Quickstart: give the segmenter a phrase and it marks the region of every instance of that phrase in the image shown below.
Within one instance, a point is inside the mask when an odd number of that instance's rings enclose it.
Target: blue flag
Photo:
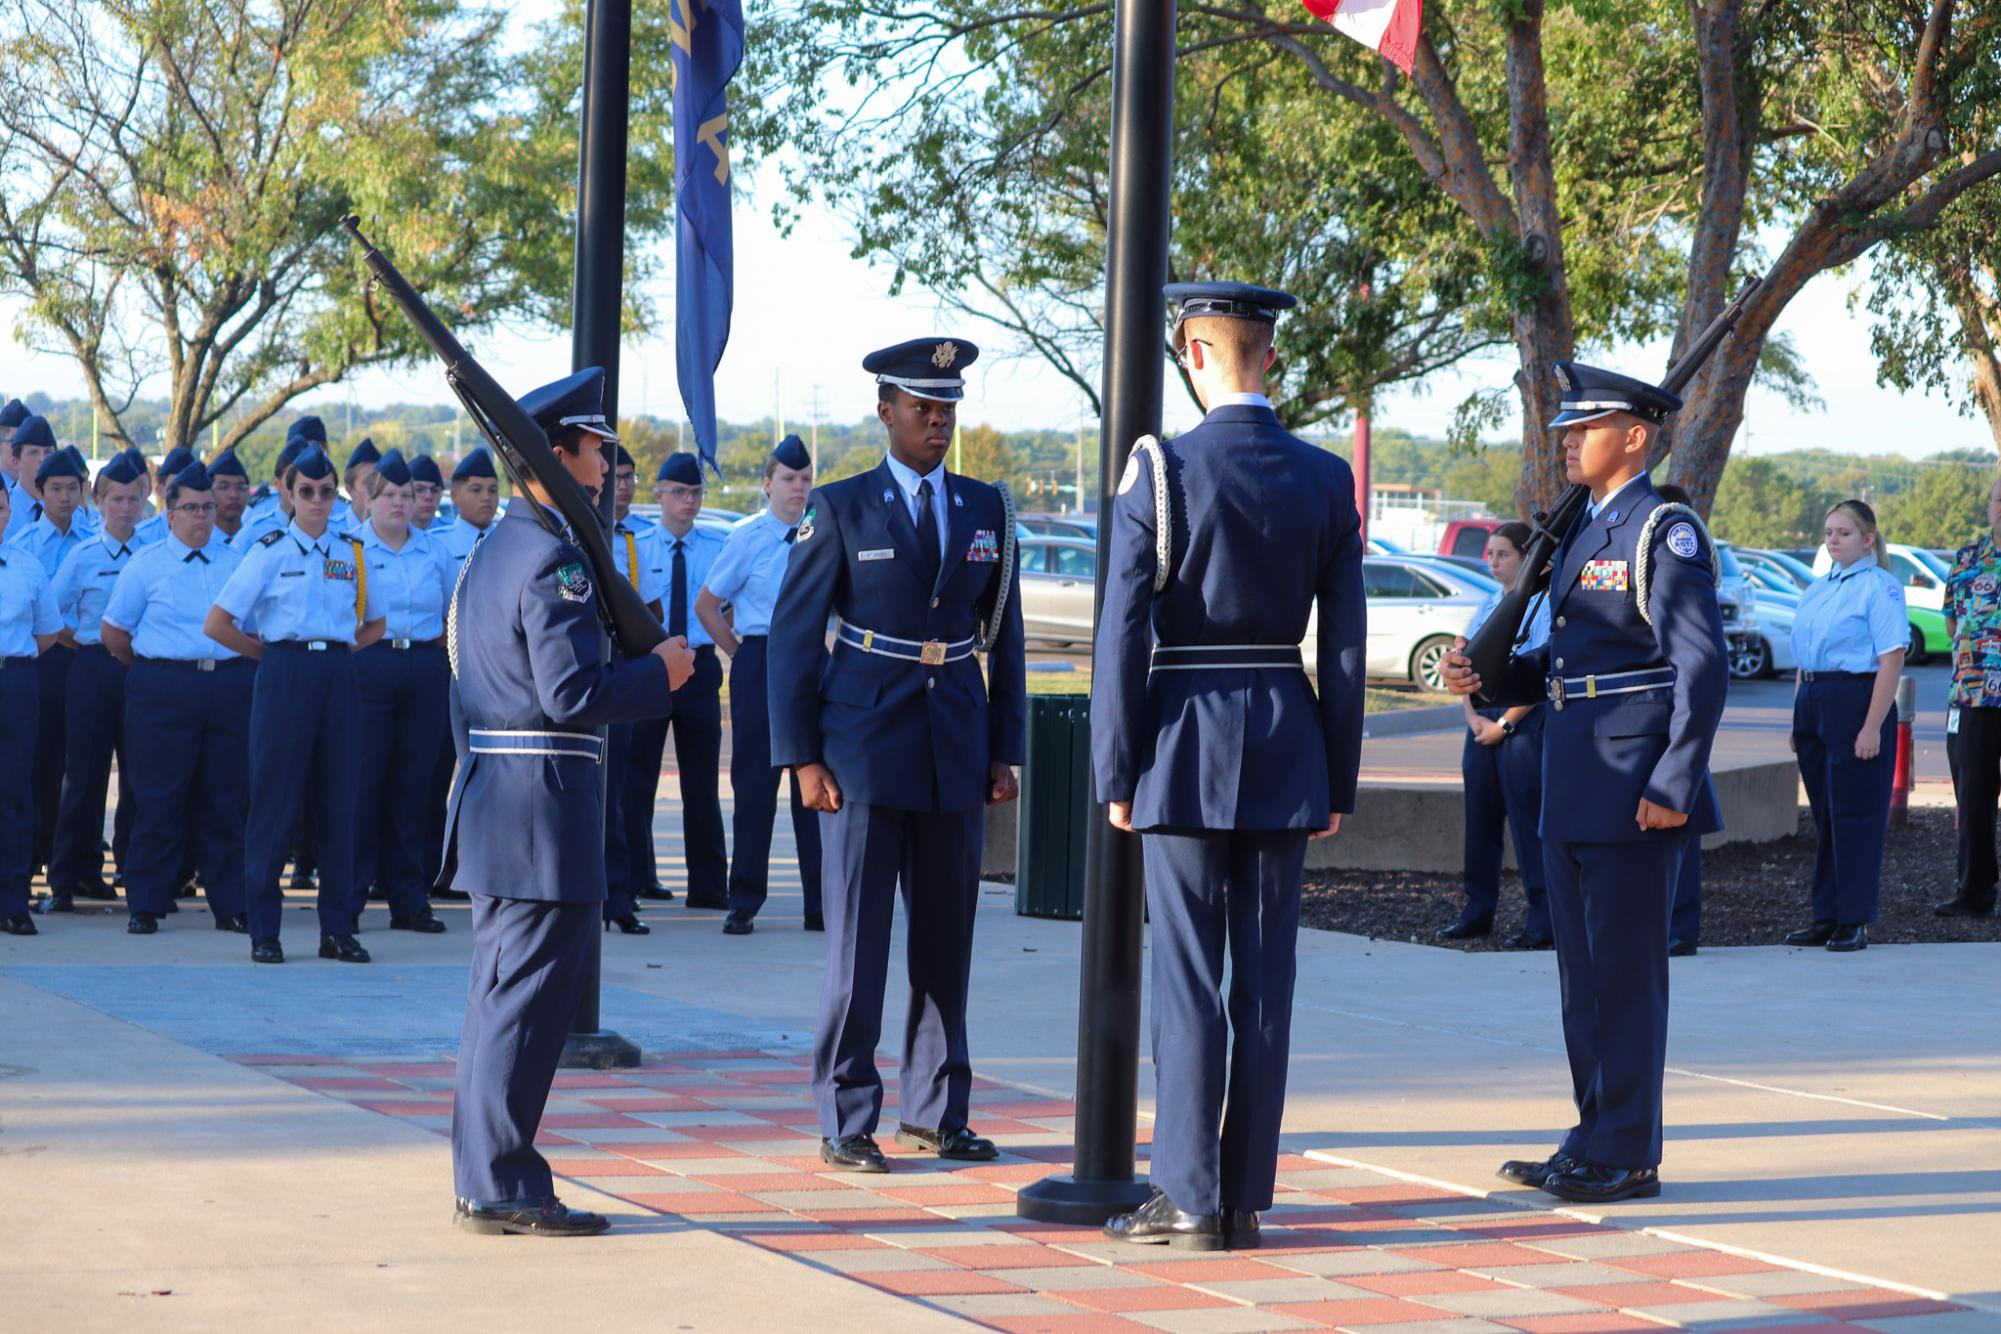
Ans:
[[[733,301],[733,255],[726,92],[743,56],[744,28],[741,0],[670,0],[677,221],[676,331],[679,386],[700,455],[714,469],[717,449],[714,374],[727,345]]]

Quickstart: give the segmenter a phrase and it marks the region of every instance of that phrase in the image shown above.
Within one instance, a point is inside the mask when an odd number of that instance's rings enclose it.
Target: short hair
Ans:
[[[1656,488],[1659,495],[1665,500],[1679,504],[1693,506],[1692,496],[1682,487],[1677,484],[1669,483]]]
[[[18,459],[23,449],[28,447],[47,449],[47,446],[38,441],[32,441],[23,442],[16,436],[10,436],[8,443],[12,456]]]
[[[1526,553],[1527,545],[1534,531],[1528,523],[1520,521],[1508,521],[1497,526],[1490,534],[1490,538],[1499,537],[1510,543],[1518,553]]]
[[[1890,562],[1885,543],[1880,533],[1875,512],[1866,502],[1858,498],[1851,498],[1839,502],[1828,511],[1829,515],[1839,512],[1845,512],[1855,521],[1860,532],[1866,537],[1875,537],[1874,552],[1877,563],[1883,568],[1890,569]]]
[[[144,484],[148,479],[142,476],[133,476],[122,482],[115,481],[108,466],[99,471],[92,484],[91,490],[93,497],[101,499],[106,489],[111,485],[126,484],[138,484],[141,488],[139,494],[142,498],[149,488]]]
[[[1225,368],[1250,369],[1262,372],[1265,356],[1274,345],[1275,326],[1260,320],[1221,316],[1197,316],[1186,321],[1182,327],[1183,342],[1199,340],[1210,346],[1212,353]]]

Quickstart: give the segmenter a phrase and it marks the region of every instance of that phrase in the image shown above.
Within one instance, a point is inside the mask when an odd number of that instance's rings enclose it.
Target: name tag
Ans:
[[[1580,575],[1579,587],[1586,591],[1602,591],[1623,592],[1629,589],[1629,564],[1623,560],[1593,560],[1586,563]]]
[[[894,559],[896,554],[893,548],[889,549],[876,549],[857,552],[857,558],[863,562]]]
[[[298,570],[286,570],[280,572],[279,578],[304,577],[305,572]]]

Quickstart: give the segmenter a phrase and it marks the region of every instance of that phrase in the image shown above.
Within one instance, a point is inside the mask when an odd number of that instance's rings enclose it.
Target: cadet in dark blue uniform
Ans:
[[[1559,547],[1549,590],[1553,626],[1548,646],[1513,657],[1506,678],[1487,691],[1500,704],[1547,698],[1542,831],[1577,1123],[1548,1161],[1504,1163],[1501,1176],[1582,1203],[1658,1195],[1668,1012],[1668,928],[1675,882],[1688,840],[1721,829],[1720,811],[1706,769],[1727,686],[1727,660],[1716,590],[1719,559],[1695,511],[1662,500],[1645,473],[1645,458],[1663,419],[1681,405],[1673,394],[1614,372],[1558,362],[1565,397],[1553,427],[1562,429],[1568,479],[1591,488],[1591,504]],[[1447,682],[1457,694],[1481,689],[1463,653],[1448,656]]]
[[[878,415],[889,431],[889,457],[869,472],[815,490],[801,519],[770,630],[771,763],[796,768],[804,804],[821,812],[828,959],[814,1051],[815,1098],[825,1163],[865,1171],[888,1170],[874,1137],[884,1092],[875,1064],[893,909],[900,882],[907,923],[906,964],[911,992],[900,1065],[898,1142],[956,1160],[990,1160],[998,1150],[968,1126],[971,1068],[965,1027],[985,806],[1015,799],[1026,708],[1018,578],[1010,563],[1012,503],[1000,488],[945,472],[963,378],[978,349],[960,340],[928,338],[877,351],[862,363],[878,380]],[[831,614],[840,617],[831,663],[825,635]],[[987,650],[987,680],[974,655]]]
[[[378,590],[360,584],[359,538],[328,526],[336,490],[333,465],[322,451],[302,452],[283,478],[294,510],[290,526],[259,539],[244,555],[208,614],[204,629],[220,644],[259,662],[250,715],[249,813],[245,837],[249,924],[254,962],[283,963],[279,938],[284,904],[278,876],[310,802],[319,866],[320,957],[365,964],[371,957],[355,938],[356,920],[353,863],[358,757],[352,731],[359,709],[353,652],[376,642],[386,629]]]
[[[1799,669],[1791,737],[1819,837],[1811,889],[1812,923],[1785,936],[1789,945],[1822,945],[1831,952],[1853,952],[1867,947],[1867,926],[1878,917],[1882,862],[1895,760],[1895,696],[1909,638],[1904,588],[1886,564],[1873,509],[1860,500],[1846,500],[1832,509],[1824,520],[1824,540],[1831,559],[1829,573],[1802,591],[1792,641]]]
[[[650,830],[651,804],[642,812],[627,809],[641,722],[615,724],[607,729],[605,763],[607,770],[605,840],[606,899],[604,909],[607,930],[615,924],[623,935],[647,935],[651,929],[636,916],[636,900],[641,889],[653,883]],[[657,616],[662,615],[660,604],[662,574],[652,548],[653,521],[630,512],[636,489],[636,464],[622,444],[614,446],[614,521],[609,543],[616,569]]]
[[[604,1231],[603,1216],[566,1209],[554,1196],[551,1172],[532,1144],[568,1031],[575,1016],[605,893],[598,766],[604,757],[600,727],[668,711],[672,690],[693,668],[685,644],[669,638],[646,658],[600,664],[603,636],[593,605],[594,585],[582,551],[543,528],[534,509],[549,499],[532,484],[470,555],[456,584],[447,626],[453,678],[453,721],[459,764],[450,800],[442,882],[471,893],[474,941],[466,1019],[458,1061],[452,1137],[456,1193],[455,1222],[473,1232],[575,1235]],[[528,394],[520,405],[544,427],[563,467],[593,493],[604,485],[603,371],[593,368]]]
[[[1095,653],[1092,716],[1095,785],[1118,828],[1143,831],[1152,964],[1151,1006],[1156,1092],[1151,1201],[1105,1226],[1110,1237],[1210,1249],[1258,1244],[1257,1212],[1272,1205],[1286,1077],[1303,863],[1309,837],[1333,833],[1354,804],[1362,726],[1365,611],[1354,481],[1346,462],[1287,433],[1264,394],[1278,312],[1295,305],[1289,294],[1238,283],[1186,283],[1164,289],[1177,308],[1171,339],[1207,416],[1168,447],[1143,440],[1128,462],[1111,515],[1111,560]],[[1317,605],[1317,697],[1299,648]]]
[[[64,626],[48,575],[33,556],[9,545],[0,547],[0,773],[6,776],[0,783],[0,933],[25,936],[38,934],[28,908],[33,868],[34,809],[31,788],[24,779],[32,770],[40,710],[36,656],[55,645]],[[4,528],[12,507],[12,496],[0,501],[0,530]]]
[[[360,527],[362,576],[386,617],[383,637],[357,653],[355,661],[361,714],[359,802],[356,824],[353,913],[358,920],[371,887],[380,886],[390,905],[392,929],[438,934],[447,928],[430,910],[429,889],[441,857],[441,845],[428,842],[426,832],[435,826],[442,837],[442,812],[434,821],[431,802],[443,803],[435,782],[439,746],[449,744],[449,671],[443,637],[445,611],[455,570],[436,541],[408,525],[411,475],[398,450],[379,456],[363,483],[368,517]]]
[[[729,680],[732,724],[733,858],[729,874],[725,934],[746,935],[767,898],[771,839],[777,791],[788,779],[772,756],[768,699],[773,698],[776,678],[769,669],[767,638],[797,535],[806,529],[804,514],[812,483],[812,460],[798,436],[787,436],[767,459],[763,484],[768,507],[733,529],[709,570],[695,607],[700,622],[731,661]],[[789,774],[791,809],[808,929],[823,929],[821,824],[803,799],[798,773]],[[688,907],[721,906],[690,888]]]

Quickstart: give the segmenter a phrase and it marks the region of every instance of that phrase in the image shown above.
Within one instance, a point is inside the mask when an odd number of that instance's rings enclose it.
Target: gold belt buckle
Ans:
[[[866,630],[863,635],[862,642],[860,647],[865,653],[872,652],[875,635],[874,630]]]
[[[930,666],[942,665],[946,659],[947,645],[941,641],[927,641],[922,646],[920,652],[920,663]]]

